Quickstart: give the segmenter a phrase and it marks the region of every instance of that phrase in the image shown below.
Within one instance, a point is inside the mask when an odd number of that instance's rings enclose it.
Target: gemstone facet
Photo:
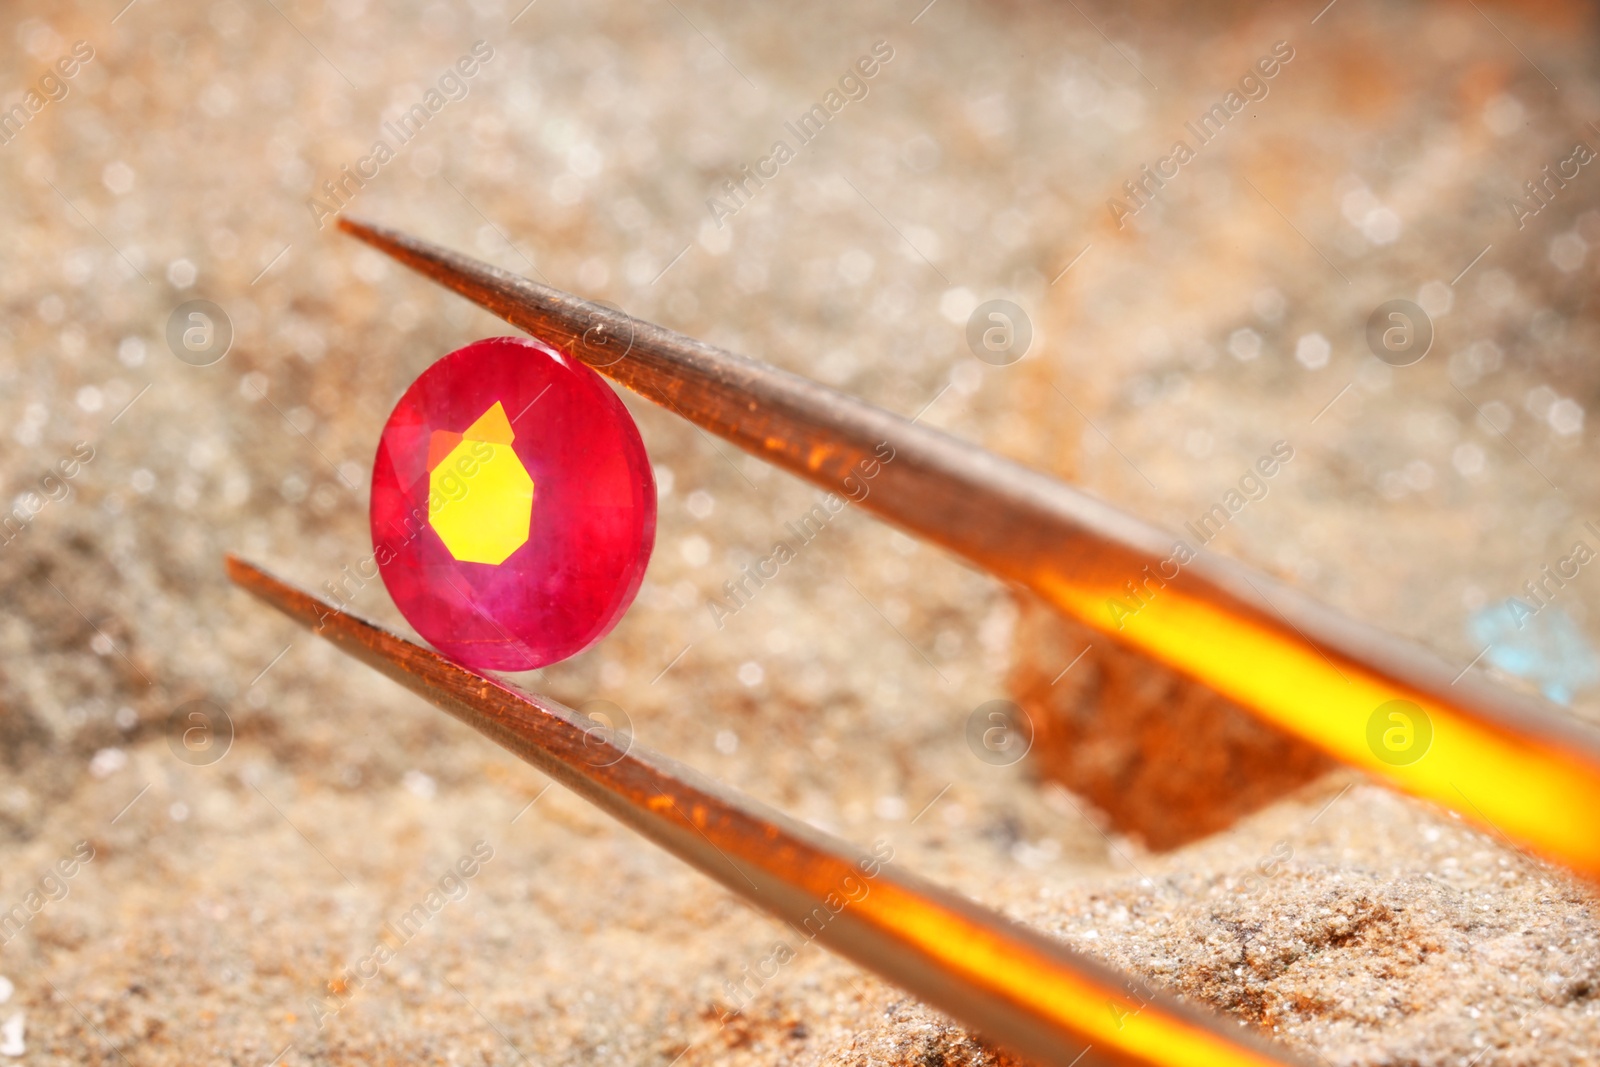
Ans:
[[[375,561],[394,602],[418,633],[450,657],[474,669],[527,670],[576,655],[609,632],[635,597],[654,543],[656,495],[651,469],[636,427],[619,398],[592,369],[533,339],[504,337],[481,340],[442,357],[407,388],[384,427],[373,468],[371,514]]]
[[[498,565],[528,541],[534,494],[534,482],[512,447],[515,437],[499,400],[463,434],[436,430],[430,435],[430,466],[429,523],[457,561]],[[473,490],[456,499],[450,494],[456,474],[470,472]],[[445,452],[436,466],[432,456]]]

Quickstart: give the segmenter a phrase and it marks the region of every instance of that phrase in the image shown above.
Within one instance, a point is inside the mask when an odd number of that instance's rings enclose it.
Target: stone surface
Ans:
[[[534,340],[504,337],[478,341],[448,354],[425,370],[401,397],[383,430],[372,469],[371,521],[374,561],[395,604],[420,634],[445,653],[471,667],[517,671],[538,668],[581,652],[609,633],[638,591],[655,540],[656,492],[643,444],[629,412],[593,370]]]

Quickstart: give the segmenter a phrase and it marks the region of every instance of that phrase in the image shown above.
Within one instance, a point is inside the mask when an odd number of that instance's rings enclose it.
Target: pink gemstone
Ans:
[[[478,341],[437,360],[406,390],[384,427],[374,463],[371,498],[371,526],[376,559],[389,594],[417,632],[441,651],[469,668],[529,670],[575,655],[607,634],[634,600],[655,541],[656,495],[651,469],[638,430],[618,397],[592,369],[533,339],[502,337]]]

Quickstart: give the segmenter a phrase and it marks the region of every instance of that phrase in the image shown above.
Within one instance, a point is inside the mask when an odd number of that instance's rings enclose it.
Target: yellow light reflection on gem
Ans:
[[[496,565],[503,562],[529,539],[534,492],[534,482],[512,446],[513,434],[502,405],[498,401],[463,433],[460,440],[430,471],[429,523],[457,561]]]

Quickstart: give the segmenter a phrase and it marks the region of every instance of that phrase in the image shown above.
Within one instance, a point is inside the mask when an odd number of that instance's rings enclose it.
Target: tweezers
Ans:
[[[872,490],[856,505],[1008,583],[1034,591],[1067,615],[1205,684],[1275,726],[1414,795],[1441,803],[1511,844],[1600,879],[1600,734],[1405,641],[1348,619],[1262,573],[1212,553],[1201,554],[1169,578],[1159,564],[1173,556],[1174,537],[1054,478],[823,385],[375,224],[342,217],[339,227],[707,431],[828,491],[846,493],[861,463],[874,463]],[[233,580],[482,732],[754,904],[973,1027],[989,1039],[1043,1063],[1248,1064],[1300,1062],[1243,1034],[1212,1013],[1193,1010],[1062,946],[632,744],[611,767],[595,768],[592,721],[544,697],[518,692],[293,588],[247,563],[229,558]],[[1408,701],[1432,728],[1426,751],[1411,764],[1386,761],[1372,741],[1374,717],[1394,701]],[[1141,589],[1137,613],[1111,609]]]

